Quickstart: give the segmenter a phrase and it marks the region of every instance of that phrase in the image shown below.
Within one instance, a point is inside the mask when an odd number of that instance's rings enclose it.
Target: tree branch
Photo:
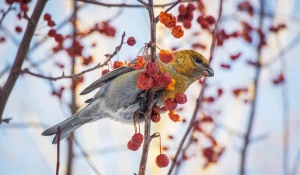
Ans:
[[[135,4],[129,4],[121,3],[119,4],[105,3],[93,0],[76,0],[79,1],[92,4],[106,7],[115,7],[126,8],[124,7],[129,8],[145,8],[145,6],[142,2],[143,5]],[[173,2],[169,3],[156,5],[153,5],[153,7],[158,7],[163,8],[171,5],[175,3]],[[141,2],[140,0],[137,1]]]
[[[141,159],[140,162],[138,175],[145,175],[146,171],[147,161],[150,144],[150,143],[152,139],[150,135],[151,129],[151,116],[155,92],[151,89],[148,93],[147,109],[144,116],[145,117],[144,132],[144,141]],[[147,10],[148,10],[149,19],[150,23],[150,43],[156,43],[156,24],[154,21],[154,9],[153,0],[148,0],[148,4],[144,4],[148,6]],[[150,51],[151,61],[154,62],[156,61],[156,48],[154,45],[150,44],[147,46],[150,47]]]
[[[45,79],[52,81],[54,81],[64,79],[76,79],[88,72],[95,70],[107,65],[110,60],[121,50],[124,41],[125,35],[125,31],[122,35],[122,38],[119,46],[116,47],[114,52],[111,54],[105,54],[105,55],[107,58],[107,60],[102,64],[99,63],[99,64],[89,69],[83,71],[79,73],[72,75],[64,75],[64,71],[61,76],[57,77],[52,77],[46,76],[39,74],[31,72],[30,70],[26,68],[18,72],[20,73],[24,73],[29,74],[33,76]]]
[[[258,44],[259,42],[259,44],[257,48],[257,57],[258,66],[256,66],[256,70],[254,80],[254,96],[252,101],[251,102],[251,109],[249,118],[248,125],[246,132],[245,139],[244,137],[244,142],[241,153],[241,160],[239,170],[240,168],[239,173],[240,175],[244,175],[245,173],[245,167],[247,155],[248,148],[250,141],[251,133],[254,121],[255,114],[256,110],[257,96],[258,93],[259,79],[261,71],[261,56],[262,46],[261,44],[263,39],[261,35],[260,36]],[[259,27],[259,31],[262,32],[263,31],[264,13],[265,2],[264,0],[260,0],[260,10]]]
[[[14,60],[15,60],[10,73],[6,82],[3,87],[2,91],[0,93],[0,123],[3,116],[4,109],[7,102],[9,96],[12,90],[19,75],[20,74],[15,72],[16,70],[20,70],[28,52],[30,44],[36,28],[38,21],[45,6],[47,1],[43,0],[38,0],[35,7],[32,15],[29,21],[28,22],[23,38],[18,49],[17,54]]]
[[[12,4],[8,6],[10,7],[4,12],[3,13],[3,14],[0,20],[0,28],[1,30],[2,21],[3,23],[4,19],[9,12],[14,9],[16,9],[12,7]]]

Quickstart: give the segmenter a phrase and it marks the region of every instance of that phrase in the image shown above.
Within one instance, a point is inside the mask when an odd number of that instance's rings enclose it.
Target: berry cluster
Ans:
[[[210,29],[211,25],[215,24],[215,22],[216,22],[214,17],[212,16],[208,16],[200,15],[197,19],[197,21],[200,25],[202,28],[203,29]]]
[[[184,35],[184,31],[180,25],[176,25],[176,23],[177,21],[175,16],[171,14],[163,12],[161,12],[159,16],[159,21],[163,24],[166,26],[164,27],[171,28],[172,32],[171,32],[174,37],[176,38],[180,38]]]
[[[29,10],[28,5],[29,2],[31,2],[31,0],[6,0],[6,2],[8,5],[12,5],[14,2],[19,3],[21,12],[27,12]]]
[[[112,26],[110,25],[108,21],[103,21],[101,26],[100,27],[97,23],[94,28],[94,29],[99,31],[101,33],[109,37],[114,37],[116,32],[116,29]]]
[[[128,149],[134,151],[138,150],[141,145],[143,142],[144,138],[142,134],[140,133],[135,133],[132,137],[130,141],[129,141],[127,145]]]
[[[190,29],[192,25],[193,15],[193,11],[197,9],[196,8],[194,4],[191,3],[186,6],[184,5],[180,5],[178,9],[179,15],[177,16],[178,22],[182,22],[183,23],[183,27],[187,29]]]

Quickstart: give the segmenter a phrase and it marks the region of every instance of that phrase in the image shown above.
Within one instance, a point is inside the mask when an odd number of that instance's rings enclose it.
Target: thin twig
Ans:
[[[251,102],[251,106],[248,124],[245,137],[244,140],[244,142],[241,153],[241,159],[240,163],[239,172],[240,175],[244,175],[245,173],[245,169],[247,154],[248,148],[250,141],[251,133],[253,126],[255,116],[258,94],[259,80],[261,72],[261,64],[260,66],[261,61],[261,57],[262,47],[260,44],[261,43],[263,39],[262,36],[260,36],[259,41],[259,45],[257,48],[257,62],[259,63],[257,67],[256,65],[256,70],[254,80],[254,92],[253,99]],[[262,32],[263,30],[264,18],[264,14],[265,0],[260,0],[260,10],[259,27],[259,31]]]
[[[93,67],[76,74],[72,75],[64,75],[64,73],[61,74],[63,75],[56,77],[52,77],[46,76],[39,74],[31,72],[30,70],[26,68],[17,72],[22,73],[24,73],[29,74],[33,76],[48,80],[53,81],[64,79],[76,79],[86,73],[100,68],[107,65],[112,58],[121,50],[124,41],[125,35],[125,31],[122,36],[122,38],[119,46],[116,47],[114,52],[111,54],[105,54],[105,55],[108,59],[102,64],[100,63]]]
[[[31,17],[26,28],[24,35],[17,52],[16,56],[14,60],[14,63],[11,69],[11,71],[6,82],[3,87],[2,91],[0,93],[0,124],[1,122],[2,116],[9,96],[12,90],[19,75],[19,73],[16,73],[16,70],[20,70],[28,52],[30,44],[36,28],[37,24],[38,21],[45,6],[47,1],[43,0],[38,0],[34,9]]]
[[[4,12],[0,20],[0,28],[1,30],[2,21],[3,23],[4,19],[9,12],[14,9],[11,4],[8,9]]]
[[[72,175],[73,169],[74,151],[74,132],[71,132],[68,138],[68,144],[67,163],[67,170],[66,175]],[[71,99],[70,108],[71,114],[75,114],[76,113],[78,109],[77,102],[77,96],[76,92],[77,84],[75,79],[71,79]],[[75,0],[73,0],[73,15],[71,23],[73,24],[73,33],[72,40],[73,38],[72,45],[73,46],[74,46],[77,41],[77,16],[78,12],[77,1]],[[76,47],[72,47],[71,54],[72,52],[71,59],[71,75],[75,75],[76,71],[76,61],[75,48]]]
[[[57,158],[56,171],[56,175],[59,175],[59,171],[60,163],[59,158],[60,160],[60,139],[61,131],[60,126],[58,126],[57,131],[58,140],[57,145]]]
[[[145,8],[145,5],[135,4],[129,4],[121,3],[119,4],[105,3],[94,0],[76,0],[79,1],[92,4],[106,7],[112,7],[129,8]],[[175,3],[173,2],[170,3],[154,5],[152,6],[154,7],[158,7],[163,8],[171,5]]]
[[[295,158],[293,162],[292,169],[290,175],[297,175],[298,169],[299,169],[300,157],[300,147],[299,147]]]
[[[183,137],[180,142],[179,146],[176,152],[175,156],[172,161],[172,163],[168,172],[168,175],[171,175],[173,170],[176,165],[180,153],[181,153],[184,143],[194,126],[198,112],[201,107],[202,103],[201,102],[203,98],[206,87],[206,79],[204,79],[200,94],[197,99],[196,101],[196,105],[190,122],[188,127]],[[210,54],[209,62],[211,63],[213,57],[216,39],[216,31],[217,33],[219,23],[221,18],[223,6],[223,0],[220,0],[219,8],[218,17],[213,34],[211,47]]]

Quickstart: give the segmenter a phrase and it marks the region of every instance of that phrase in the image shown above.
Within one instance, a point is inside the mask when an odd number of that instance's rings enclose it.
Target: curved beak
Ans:
[[[206,77],[213,77],[214,76],[214,72],[212,68],[208,66],[208,67],[203,70],[202,74]]]

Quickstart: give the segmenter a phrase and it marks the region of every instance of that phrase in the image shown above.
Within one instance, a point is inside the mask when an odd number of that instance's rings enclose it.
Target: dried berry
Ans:
[[[160,60],[165,63],[167,64],[174,60],[174,54],[170,52],[167,50],[161,50],[159,54]]]
[[[142,56],[138,56],[137,59],[136,63],[132,64],[132,67],[137,70],[139,70],[143,68],[145,64],[145,60]]]
[[[172,30],[172,35],[176,38],[180,38],[184,35],[184,31],[180,25],[177,25],[173,27]]]
[[[142,90],[149,90],[153,85],[153,80],[146,72],[143,72],[139,73],[137,80],[137,88],[141,89]]]
[[[164,101],[164,107],[168,110],[175,110],[175,109],[177,106],[177,102],[174,100],[176,99],[170,98]]]
[[[152,122],[157,123],[160,121],[160,115],[157,113],[153,112],[151,116],[151,118]]]
[[[157,79],[157,82],[160,86],[165,88],[169,86],[168,85],[171,83],[172,79],[171,76],[167,73],[164,72],[160,74],[159,75]]]
[[[183,104],[187,102],[187,96],[183,93],[177,93],[175,97],[176,102],[179,104]]]
[[[152,62],[148,63],[148,64],[146,68],[146,73],[151,77],[157,77],[158,73],[158,69],[159,71],[157,64]]]
[[[115,61],[113,64],[113,68],[116,69],[120,67],[124,66],[124,63],[119,61]]]
[[[102,76],[111,71],[107,69],[104,69],[102,72]]]

